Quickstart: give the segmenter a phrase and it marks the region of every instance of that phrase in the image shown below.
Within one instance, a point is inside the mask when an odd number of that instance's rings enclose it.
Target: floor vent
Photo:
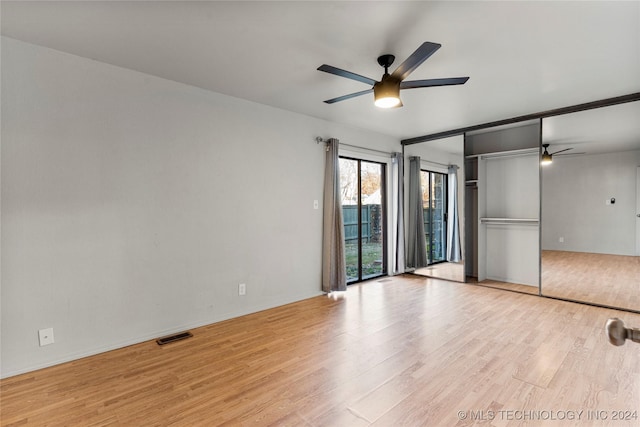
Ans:
[[[183,332],[169,336],[163,337],[156,340],[157,344],[159,345],[163,345],[171,343],[177,341],[192,337],[192,333],[188,332]]]

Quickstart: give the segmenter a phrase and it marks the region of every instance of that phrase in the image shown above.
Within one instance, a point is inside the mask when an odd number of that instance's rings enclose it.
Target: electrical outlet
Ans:
[[[242,283],[238,285],[238,295],[243,296],[241,295],[246,295],[246,284]]]
[[[313,207],[315,210],[319,209],[319,202],[318,200],[314,200],[313,203]]]
[[[564,237],[559,237],[559,241],[560,243],[564,243]]]
[[[42,329],[38,331],[39,338],[39,342],[40,346],[44,346],[55,343],[54,342],[54,337],[53,328],[49,328],[45,329]]]

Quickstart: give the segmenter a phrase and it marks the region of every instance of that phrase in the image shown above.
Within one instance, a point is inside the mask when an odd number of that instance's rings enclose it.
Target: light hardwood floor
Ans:
[[[640,257],[576,252],[543,250],[542,255],[542,291],[544,295],[630,309],[640,311]]]
[[[640,326],[640,315],[464,284],[405,275],[352,286],[339,298],[319,297],[193,330],[194,338],[161,347],[151,341],[1,381],[1,425],[103,426],[214,426],[218,425],[297,426],[458,426],[477,424],[496,426],[531,425],[588,425],[640,426],[640,420],[617,421],[613,411],[639,411],[640,401],[640,345],[629,343],[618,348],[609,344],[603,330],[608,317],[619,316],[629,325]],[[565,416],[585,411],[574,421],[525,422],[521,419]],[[589,419],[586,411],[595,411],[604,421]]]

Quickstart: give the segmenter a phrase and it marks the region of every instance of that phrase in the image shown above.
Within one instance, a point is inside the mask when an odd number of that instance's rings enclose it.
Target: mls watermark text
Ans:
[[[502,410],[459,410],[457,414],[458,420],[481,421],[503,420],[528,421],[594,421],[598,420],[619,421],[633,421],[638,420],[638,410],[600,410],[596,409],[582,410],[512,410],[504,409]]]

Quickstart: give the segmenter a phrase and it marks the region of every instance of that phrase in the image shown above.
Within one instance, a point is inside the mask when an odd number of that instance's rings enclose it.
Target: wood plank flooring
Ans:
[[[345,426],[516,426],[521,425],[638,426],[640,419],[614,420],[614,411],[629,411],[630,418],[640,410],[640,345],[629,343],[618,348],[609,344],[603,330],[608,317],[618,316],[631,326],[640,326],[640,315],[470,285],[414,276],[402,276],[350,286],[345,294],[335,297],[319,297],[192,330],[194,337],[162,347],[148,342],[0,381],[2,426]],[[573,413],[573,420],[557,420]],[[556,421],[538,421],[554,415]]]
[[[543,295],[624,308],[640,311],[640,257],[576,252],[543,250],[542,255],[542,291]]]

